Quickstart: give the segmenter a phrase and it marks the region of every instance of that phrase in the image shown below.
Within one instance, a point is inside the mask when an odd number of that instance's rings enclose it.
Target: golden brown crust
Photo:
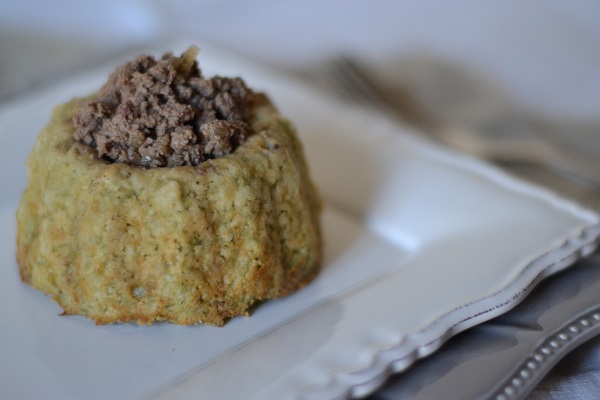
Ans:
[[[321,238],[318,219],[320,204],[309,177],[301,145],[292,128],[263,97],[254,106],[252,125],[256,133],[232,154],[199,165],[145,170],[134,166],[98,160],[91,150],[72,139],[73,128],[71,120],[81,101],[75,100],[57,107],[49,124],[41,133],[28,160],[29,182],[18,209],[17,257],[23,281],[51,295],[63,308],[66,314],[83,314],[101,324],[120,322],[150,323],[163,320],[178,324],[206,323],[220,326],[230,317],[244,315],[254,302],[286,295],[304,286],[316,275],[321,259]]]

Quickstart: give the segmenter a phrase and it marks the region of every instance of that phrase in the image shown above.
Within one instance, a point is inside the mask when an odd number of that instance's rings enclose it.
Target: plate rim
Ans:
[[[568,267],[580,259],[589,255],[598,248],[600,239],[600,217],[594,212],[546,188],[519,179],[483,161],[434,145],[428,141],[425,146],[421,138],[408,135],[406,139],[413,142],[420,150],[434,158],[470,171],[474,171],[508,190],[527,197],[534,197],[554,207],[575,215],[589,222],[580,228],[565,234],[561,242],[556,243],[547,251],[541,254],[526,265],[520,273],[531,272],[534,276],[517,294],[509,293],[510,300],[488,306],[488,311],[480,312],[452,324],[423,345],[413,347],[409,354],[399,358],[394,358],[393,353],[400,351],[404,343],[373,354],[371,367],[345,376],[333,376],[327,384],[314,390],[305,392],[301,397],[307,399],[330,395],[345,398],[350,398],[368,395],[378,388],[388,377],[409,367],[417,360],[431,354],[457,333],[509,310],[517,305],[544,278]],[[437,318],[420,332],[432,330],[434,325],[443,325],[443,321],[466,307],[491,302],[503,293],[521,286],[520,278],[515,277],[507,285],[497,292],[456,308]],[[26,99],[52,92],[55,87],[48,87],[35,92],[26,94]],[[24,101],[22,96],[13,101],[0,105],[0,112],[5,111],[8,106]],[[223,54],[222,50],[215,51],[211,46],[206,51]],[[180,44],[170,48],[182,48]],[[234,55],[228,55],[236,59],[240,58]],[[288,76],[284,79],[289,80],[294,79]],[[64,85],[63,81],[56,86]]]

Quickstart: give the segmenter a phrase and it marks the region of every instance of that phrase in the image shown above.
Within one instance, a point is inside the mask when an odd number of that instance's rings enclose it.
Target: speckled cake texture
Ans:
[[[148,168],[101,159],[92,148],[74,139],[73,118],[85,102],[77,98],[56,108],[49,123],[40,134],[28,159],[28,184],[17,211],[17,256],[22,280],[48,294],[62,306],[65,314],[81,314],[101,324],[128,322],[147,324],[160,321],[182,324],[204,323],[220,326],[233,316],[246,315],[252,303],[289,294],[309,283],[317,274],[321,263],[322,249],[319,221],[320,203],[316,189],[310,179],[301,144],[291,123],[281,116],[263,94],[252,94],[249,121],[253,133],[231,153],[198,164],[161,168]]]

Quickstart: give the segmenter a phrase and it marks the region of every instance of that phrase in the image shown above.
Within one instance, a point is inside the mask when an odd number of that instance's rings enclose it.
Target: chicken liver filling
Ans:
[[[167,54],[157,61],[152,56],[141,56],[117,69],[93,100],[84,104],[73,120],[75,127],[74,138],[96,150],[99,157],[114,162],[122,162],[147,168],[197,165],[207,159],[228,155],[252,133],[248,122],[251,91],[241,79],[220,77],[204,78],[195,60],[197,50],[192,48],[178,58]]]

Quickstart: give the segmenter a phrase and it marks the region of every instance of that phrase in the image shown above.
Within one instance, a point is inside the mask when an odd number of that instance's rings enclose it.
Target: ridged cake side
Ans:
[[[74,100],[56,108],[49,124],[40,134],[28,161],[29,182],[17,211],[18,231],[18,260],[23,281],[48,294],[62,306],[66,314],[82,314],[101,324],[133,321],[144,324],[163,320],[178,324],[206,323],[221,326],[230,317],[246,313],[254,302],[288,294],[307,284],[317,274],[321,260],[320,207],[318,196],[309,176],[301,145],[292,126],[266,101],[258,102],[253,109],[252,124],[255,133],[234,152],[224,157],[206,161],[198,166],[146,169],[121,163],[109,163],[98,159],[89,148],[74,140],[72,118],[82,101]]]

